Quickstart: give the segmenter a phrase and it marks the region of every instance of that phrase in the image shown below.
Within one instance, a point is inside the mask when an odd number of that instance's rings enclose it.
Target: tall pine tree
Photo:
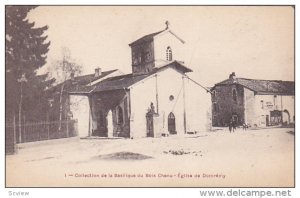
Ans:
[[[47,36],[43,35],[48,28],[47,26],[39,27],[35,27],[35,23],[28,21],[27,16],[30,11],[37,6],[6,6],[6,17],[5,26],[6,24],[5,41],[6,69],[6,121],[11,122],[13,117],[15,116],[19,122],[25,119],[26,114],[26,121],[32,121],[45,120],[45,112],[47,105],[47,101],[43,94],[46,87],[51,85],[54,80],[47,80],[47,75],[37,75],[37,70],[46,64],[46,56],[50,43],[51,42],[46,42]]]

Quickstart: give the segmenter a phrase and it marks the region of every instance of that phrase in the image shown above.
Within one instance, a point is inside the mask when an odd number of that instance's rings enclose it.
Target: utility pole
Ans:
[[[157,74],[155,75],[156,79],[156,109],[157,115],[159,113],[159,109],[158,98],[158,83]]]
[[[23,95],[23,83],[26,82],[27,82],[27,80],[25,76],[25,72],[24,74],[22,74],[21,78],[17,80],[20,84],[20,95],[19,110],[19,115],[18,117],[19,123],[18,122],[19,127],[19,136],[18,134],[19,143],[23,142],[22,141],[22,129],[21,125],[22,119],[22,111]]]
[[[185,96],[185,85],[184,80],[185,76],[183,74],[182,79],[183,93],[183,112],[184,126],[184,133],[186,134],[187,133],[186,124],[186,111]]]

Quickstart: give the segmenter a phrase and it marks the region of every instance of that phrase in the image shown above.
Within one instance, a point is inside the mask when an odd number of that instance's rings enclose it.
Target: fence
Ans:
[[[6,153],[8,154],[16,152],[15,147],[15,143],[21,143],[39,141],[63,138],[74,137],[78,135],[77,126],[77,120],[65,120],[63,121],[41,122],[33,122],[22,124],[21,126],[15,123],[6,124]],[[21,127],[21,132],[19,131]]]

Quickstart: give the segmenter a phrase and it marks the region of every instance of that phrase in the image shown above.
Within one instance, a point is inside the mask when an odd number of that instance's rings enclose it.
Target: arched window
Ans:
[[[172,61],[172,51],[170,46],[168,46],[166,50],[166,60],[168,61]]]
[[[117,115],[117,124],[123,124],[123,111],[121,107],[119,105],[117,108],[117,113],[116,111]]]
[[[232,94],[233,99],[236,103],[237,101],[237,94],[236,89],[233,89]]]
[[[169,134],[174,134],[178,133],[176,131],[175,116],[171,111],[170,114],[168,116],[168,131],[171,133]]]

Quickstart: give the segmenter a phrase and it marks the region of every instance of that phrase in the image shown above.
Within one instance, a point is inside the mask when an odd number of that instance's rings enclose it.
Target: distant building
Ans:
[[[85,102],[86,110],[78,111],[73,111],[74,118],[79,118],[88,126],[79,131],[79,136],[121,137],[135,138],[136,137],[157,137],[166,134],[182,134],[199,131],[206,131],[211,125],[210,95],[208,90],[200,86],[185,74],[193,71],[182,63],[183,46],[184,41],[168,28],[167,22],[167,29],[147,35],[129,44],[132,52],[132,73],[124,75],[120,75],[93,82],[88,85],[82,86],[75,86],[69,93],[72,101],[79,100],[74,98],[82,97],[86,100],[80,100],[80,106]]]
[[[294,105],[295,85],[293,81],[267,80],[261,80],[241,78],[236,78],[234,71],[227,79],[218,83],[211,89],[212,95],[211,99],[212,103],[212,122],[213,126],[227,126],[231,118],[239,125],[245,123],[254,126],[271,126],[283,124],[295,123],[295,109]]]

